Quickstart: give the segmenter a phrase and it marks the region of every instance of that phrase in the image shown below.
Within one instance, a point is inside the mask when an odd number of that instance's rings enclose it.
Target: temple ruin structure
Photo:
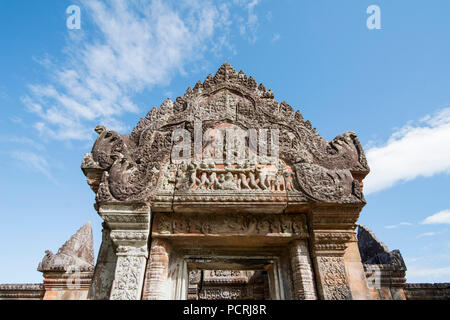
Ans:
[[[94,129],[99,134],[91,152],[84,157],[81,167],[95,196],[95,208],[103,220],[102,243],[94,266],[90,225],[86,226],[55,255],[48,251],[39,267],[44,275],[43,287],[30,288],[35,298],[54,299],[111,299],[115,300],[206,299],[259,299],[300,300],[401,299],[426,297],[426,286],[418,285],[409,291],[405,276],[406,267],[399,251],[391,251],[362,225],[356,233],[358,219],[366,202],[363,193],[363,180],[370,170],[362,147],[355,133],[347,132],[330,141],[323,139],[309,121],[287,103],[275,101],[273,92],[242,72],[237,72],[226,62],[214,76],[210,75],[174,101],[168,99],[140,120],[130,134],[123,135],[101,126]],[[0,287],[0,292],[17,298],[27,288]],[[77,270],[78,290],[70,287],[71,268]],[[449,285],[438,291],[442,298],[448,298]]]

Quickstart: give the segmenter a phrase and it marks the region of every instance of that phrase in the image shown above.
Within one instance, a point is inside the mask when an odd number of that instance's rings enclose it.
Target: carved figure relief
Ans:
[[[294,180],[292,174],[292,169],[281,162],[277,165],[257,165],[247,160],[244,164],[232,164],[228,163],[224,165],[212,163],[201,162],[200,164],[194,162],[179,165],[175,181],[175,188],[180,191],[198,191],[211,192],[224,190],[229,191],[238,191],[242,190],[276,192],[297,191],[294,186]],[[164,178],[163,187],[172,182]]]
[[[175,216],[168,214],[157,213],[154,218],[153,228],[152,232],[154,236],[158,235],[162,236],[166,235],[187,234],[224,234],[231,235],[235,234],[244,235],[257,235],[286,234],[300,236],[307,236],[306,216],[300,214],[294,215],[270,215],[263,218],[257,215],[251,214],[235,214],[231,216],[224,214],[207,215],[201,214],[182,214]]]
[[[360,180],[370,171],[364,153],[355,133],[348,132],[328,142],[319,136],[309,121],[305,121],[300,112],[296,112],[285,102],[278,103],[274,98],[274,93],[241,72],[237,72],[226,62],[214,76],[209,75],[203,83],[199,82],[174,101],[168,99],[158,108],[154,108],[141,120],[129,135],[121,135],[102,126],[95,128],[99,135],[90,154],[86,155],[82,165],[83,171],[87,174],[96,170],[88,179],[97,194],[97,202],[144,202],[152,198],[156,192],[191,191],[212,192],[268,192],[279,193],[287,191],[304,193],[311,202],[362,203],[364,199],[361,190],[354,181],[352,175],[356,174]],[[196,120],[202,121],[201,133],[227,124],[246,130],[279,130],[279,158],[283,160],[285,167],[277,165],[273,168],[259,163],[244,163],[221,166],[217,163],[191,163],[184,165],[171,166],[171,152],[173,147],[172,134],[176,129],[183,129],[193,134]],[[212,150],[204,152],[203,156],[221,151],[215,145]]]

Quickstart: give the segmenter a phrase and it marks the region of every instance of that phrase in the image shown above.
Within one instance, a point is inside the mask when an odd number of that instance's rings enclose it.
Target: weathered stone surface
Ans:
[[[407,300],[450,300],[450,283],[412,283],[410,284],[406,284],[405,289],[404,289]]]
[[[110,300],[141,300],[146,262],[148,257],[148,250],[147,246],[148,242],[150,221],[151,220],[150,209],[147,204],[113,204],[113,205],[101,205],[98,210],[100,215],[105,220],[105,227],[108,228],[109,237],[112,241],[115,251],[114,266],[114,275],[110,295]],[[111,274],[112,266],[105,266],[104,271],[108,274],[107,280]],[[107,284],[103,283],[104,288],[107,289]],[[102,288],[100,292],[104,291]]]
[[[5,284],[0,286],[0,300],[42,300],[45,293],[44,285],[40,284]]]
[[[39,271],[43,272],[45,293],[43,300],[83,300],[87,298],[89,288],[91,284],[94,267],[94,261],[93,238],[91,223],[89,222],[81,228],[54,254],[50,251],[46,251],[46,254],[38,267]]]
[[[38,271],[44,272],[63,271],[65,272],[74,270],[83,271],[94,271],[94,257],[93,242],[92,227],[90,221],[81,228],[60,248],[56,254],[53,254],[50,250],[46,250],[46,254],[38,267]]]
[[[319,299],[336,300],[359,299],[404,299],[408,297],[431,296],[447,297],[442,287],[410,286],[405,296],[405,266],[399,250],[390,251],[367,229],[361,226],[356,237],[356,222],[365,203],[362,180],[370,172],[364,152],[355,133],[347,132],[330,141],[325,141],[299,111],[295,112],[286,102],[277,102],[271,90],[225,63],[214,76],[210,75],[174,101],[168,99],[141,119],[130,134],[123,135],[101,126],[95,127],[98,137],[90,153],[85,155],[81,167],[89,185],[96,195],[96,209],[103,220],[103,237],[96,267],[93,273],[92,232],[88,223],[55,254],[48,251],[38,269],[44,272],[44,299],[102,299],[125,300],[150,299]],[[0,286],[0,297],[14,295],[18,298],[39,293],[38,287],[12,288]]]
[[[203,83],[198,82],[193,89],[189,88],[184,95],[174,101],[166,100],[159,109],[154,108],[139,122],[130,135],[121,135],[102,126],[95,128],[99,135],[90,154],[86,155],[82,164],[83,172],[87,175],[89,183],[95,192],[99,203],[120,202],[141,202],[152,201],[153,205],[171,209],[171,202],[194,201],[198,195],[192,194],[185,199],[179,195],[193,190],[207,195],[211,199],[229,194],[225,201],[239,201],[239,193],[243,200],[252,199],[255,203],[269,194],[279,198],[273,200],[287,203],[286,195],[291,194],[290,200],[298,198],[302,202],[365,203],[359,184],[369,170],[363,150],[355,134],[349,131],[329,142],[319,136],[309,121],[305,121],[299,112],[295,113],[286,102],[277,103],[272,92],[242,72],[238,73],[226,62],[217,72],[215,76],[209,75]],[[175,129],[186,129],[193,137],[196,129],[203,135],[209,130],[218,130],[228,126],[245,130],[278,129],[280,162],[276,166],[273,176],[262,175],[251,163],[239,167],[234,164],[224,167],[219,163],[207,164],[203,167],[191,156],[191,164],[184,168],[181,164],[171,164],[171,154],[173,150],[172,134]],[[203,151],[211,147],[204,144]],[[210,201],[204,197],[200,201]],[[244,191],[253,191],[246,195]]]
[[[358,225],[358,245],[368,284],[373,299],[382,299],[405,300],[406,298],[404,289],[406,280],[405,276],[406,270],[406,266],[399,250],[390,251],[384,243],[377,239],[375,235],[366,226]]]
[[[361,256],[361,259],[364,264],[381,264],[394,265],[396,268],[406,270],[406,266],[399,250],[390,251],[384,243],[377,239],[373,232],[363,225],[359,225],[357,237],[358,237],[358,245]]]

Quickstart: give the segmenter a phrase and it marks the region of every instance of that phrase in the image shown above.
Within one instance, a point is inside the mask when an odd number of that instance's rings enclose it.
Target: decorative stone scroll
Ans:
[[[307,231],[306,218],[303,214],[279,215],[235,214],[215,214],[211,215],[201,214],[181,214],[175,215],[159,213],[154,216],[152,231],[152,236],[167,236],[192,235],[198,234],[201,235],[225,235],[229,236],[238,235],[260,235],[265,236],[278,235],[302,237],[308,237]]]
[[[115,247],[117,259],[113,284],[110,296],[111,300],[140,300],[143,284],[146,263],[148,255],[147,243],[149,232],[150,210],[147,205],[139,204],[130,204],[128,205],[104,205],[99,208],[99,213],[102,217],[110,230],[110,237]]]

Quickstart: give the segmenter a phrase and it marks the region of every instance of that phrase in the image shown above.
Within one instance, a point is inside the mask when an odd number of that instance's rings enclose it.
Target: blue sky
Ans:
[[[448,17],[450,2],[446,0],[420,1],[311,0],[297,1],[242,0],[228,1],[125,1],[1,0],[0,5],[0,162],[2,169],[0,180],[0,283],[42,282],[42,275],[35,270],[46,249],[56,250],[80,227],[89,220],[93,223],[95,247],[98,251],[101,239],[101,221],[93,207],[94,197],[79,167],[84,154],[89,152],[95,137],[93,129],[98,123],[128,134],[141,117],[168,97],[174,99],[218,68],[226,61],[272,89],[278,101],[286,101],[311,121],[321,135],[328,140],[347,131],[355,131],[364,146],[372,171],[365,181],[367,205],[362,211],[360,223],[367,225],[391,249],[400,249],[408,265],[407,282],[450,282],[450,203],[449,199],[450,167],[450,21]],[[73,3],[81,8],[81,30],[68,30],[66,8]],[[366,25],[368,5],[379,5],[381,12],[381,30],[369,30]]]

